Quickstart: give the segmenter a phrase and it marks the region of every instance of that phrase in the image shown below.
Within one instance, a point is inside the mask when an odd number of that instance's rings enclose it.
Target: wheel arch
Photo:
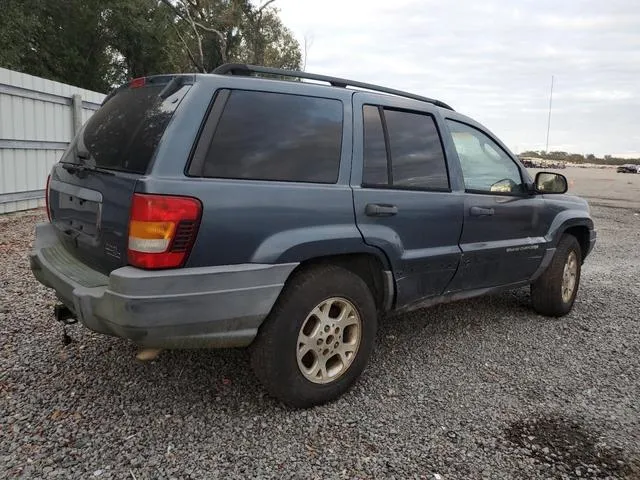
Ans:
[[[378,311],[386,312],[392,309],[395,298],[395,283],[392,271],[386,258],[382,252],[377,253],[371,252],[351,252],[353,253],[327,255],[309,258],[301,262],[290,274],[287,283],[294,281],[295,277],[302,272],[320,265],[335,265],[343,268],[359,276],[368,286],[373,296]]]
[[[577,240],[580,246],[581,250],[581,259],[583,262],[589,252],[590,236],[590,232],[589,228],[585,225],[573,225],[575,226],[570,226],[563,230],[562,234],[574,236]]]
[[[547,238],[553,246],[557,245],[561,237],[566,234],[574,236],[577,239],[582,251],[582,260],[584,260],[590,252],[592,231],[594,230],[594,224],[592,219],[586,211],[572,210],[566,210],[557,215],[552,224],[548,233]]]

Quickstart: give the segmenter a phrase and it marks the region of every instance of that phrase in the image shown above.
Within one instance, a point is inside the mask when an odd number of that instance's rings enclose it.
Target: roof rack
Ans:
[[[378,92],[384,93],[430,103],[449,110],[454,110],[451,106],[441,101],[402,91],[371,84],[334,77],[309,73],[300,71],[287,70],[275,68],[244,64],[229,63],[221,65],[209,73],[224,75],[235,75],[248,76],[253,73],[258,73],[288,77],[298,78],[326,82],[332,86],[341,88],[352,87]]]

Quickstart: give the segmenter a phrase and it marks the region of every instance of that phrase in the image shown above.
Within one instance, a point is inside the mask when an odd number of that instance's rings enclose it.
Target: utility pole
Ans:
[[[550,123],[551,119],[552,101],[553,91],[554,81],[554,77],[552,74],[551,81],[550,95],[549,102],[548,122],[546,140],[546,145],[545,152],[548,153],[549,143]]]

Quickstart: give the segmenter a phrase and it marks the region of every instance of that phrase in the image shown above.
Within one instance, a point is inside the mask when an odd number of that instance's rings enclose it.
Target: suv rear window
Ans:
[[[145,173],[154,154],[157,146],[174,112],[190,87],[183,86],[169,95],[159,96],[169,84],[161,83],[135,88],[124,88],[107,101],[88,121],[63,158],[63,162],[78,162],[78,156],[87,158],[91,165],[99,168],[137,173]]]
[[[203,172],[204,177],[324,183],[335,183],[338,176],[342,138],[343,107],[340,100],[274,93],[234,90],[230,94],[206,155]]]

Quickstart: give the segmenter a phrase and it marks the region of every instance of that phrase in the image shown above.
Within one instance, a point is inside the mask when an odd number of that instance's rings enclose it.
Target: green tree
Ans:
[[[4,53],[0,57],[1,64],[30,74],[104,92],[109,86],[108,74],[111,60],[107,51],[106,39],[99,33],[104,29],[101,0],[68,0],[64,1],[26,0],[19,2],[8,0],[2,1],[9,6],[8,10],[0,8],[2,20],[0,24],[0,32],[8,28],[8,34],[2,37],[0,52],[9,51],[8,59],[3,58]],[[12,25],[16,19],[19,25]]]
[[[161,73],[185,71],[189,66],[179,45],[174,25],[174,12],[162,2],[155,0],[112,0],[105,3],[104,18],[109,51],[112,57],[112,71],[113,83],[121,83],[127,79]]]
[[[540,158],[541,156],[539,152],[537,151],[526,151],[518,155],[521,157],[525,157]]]
[[[547,153],[547,157],[552,159],[561,160],[567,157],[567,152],[561,151],[552,151]]]
[[[130,78],[160,73],[197,71],[207,72],[228,61],[245,62],[292,69],[300,69],[301,57],[299,44],[280,19],[272,0],[257,5],[245,0],[0,0],[0,66],[93,90],[105,92]]]
[[[25,1],[21,0],[0,0],[0,66],[20,71],[26,57],[32,52],[34,47],[32,38],[38,24],[38,18],[34,11],[26,8]]]
[[[247,0],[162,0],[166,5],[173,10],[176,16],[175,29],[181,44],[194,69],[201,72],[209,72],[221,64],[229,62],[255,63],[275,67],[297,69],[301,67],[301,59],[300,45],[278,16],[278,12],[272,5],[275,0],[268,0],[260,5],[255,5]]]
[[[243,27],[242,33],[244,37],[242,47],[235,53],[237,60],[246,63],[296,70],[301,69],[302,57],[299,43],[288,28],[284,26],[275,9],[267,9],[247,15]]]

